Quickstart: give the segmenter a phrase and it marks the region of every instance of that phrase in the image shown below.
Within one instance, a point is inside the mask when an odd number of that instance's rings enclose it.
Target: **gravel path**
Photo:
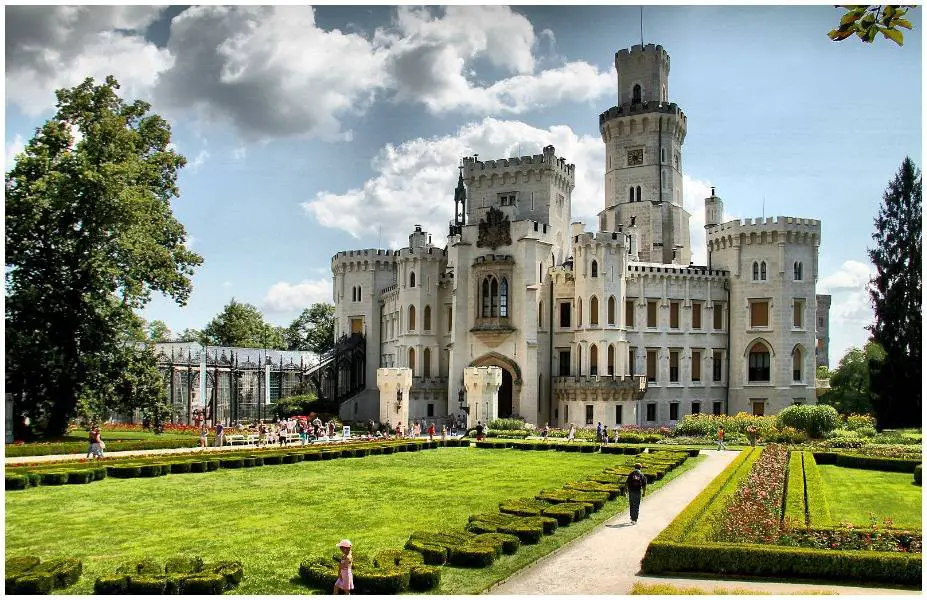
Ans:
[[[809,590],[829,592],[836,594],[917,594],[917,592],[871,588],[765,582],[701,580],[652,577],[639,577],[640,563],[649,544],[703,489],[716,476],[736,458],[737,451],[720,452],[713,450],[702,450],[705,459],[697,466],[642,500],[638,524],[631,526],[627,509],[585,536],[570,543],[513,575],[507,580],[489,589],[488,594],[559,595],[628,594],[634,583],[667,583],[683,587],[697,587],[710,590],[721,587],[728,589],[746,589],[776,594]]]

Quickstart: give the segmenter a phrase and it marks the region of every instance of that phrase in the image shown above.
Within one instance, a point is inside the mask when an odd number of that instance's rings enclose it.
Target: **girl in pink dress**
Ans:
[[[349,540],[345,539],[337,544],[343,554],[339,564],[339,577],[334,586],[333,593],[336,596],[340,591],[349,596],[351,591],[354,587],[352,569],[353,556],[351,551],[352,545]]]

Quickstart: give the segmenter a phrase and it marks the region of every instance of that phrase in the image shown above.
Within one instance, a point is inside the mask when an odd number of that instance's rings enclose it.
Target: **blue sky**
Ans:
[[[330,257],[339,250],[399,246],[415,224],[423,224],[441,244],[451,217],[459,157],[477,152],[485,159],[536,153],[549,142],[578,170],[573,216],[592,224],[603,203],[604,148],[598,130],[598,114],[617,103],[614,52],[640,42],[639,7],[306,7],[6,7],[6,163],[52,112],[54,89],[111,73],[122,83],[126,98],[144,98],[172,123],[174,144],[189,160],[173,210],[188,231],[191,246],[205,258],[186,308],[155,297],[143,316],[165,321],[173,331],[203,327],[233,297],[260,307],[269,321],[285,325],[310,303],[331,300]],[[825,37],[843,13],[832,7],[649,6],[644,9],[644,42],[662,44],[671,56],[669,96],[689,117],[683,154],[686,206],[692,214],[694,260],[704,260],[702,200],[714,184],[730,217],[789,215],[823,220],[818,292],[833,294],[830,361],[833,367],[848,347],[864,343],[872,316],[864,286],[872,270],[866,251],[882,192],[907,154],[922,165],[921,9],[914,10],[903,48],[882,38],[870,46],[855,39],[836,44]]]

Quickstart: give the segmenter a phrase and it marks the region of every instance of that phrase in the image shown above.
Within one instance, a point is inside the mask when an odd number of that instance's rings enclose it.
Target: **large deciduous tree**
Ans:
[[[840,7],[846,10],[838,26],[827,34],[833,41],[841,41],[855,35],[865,42],[872,43],[880,32],[885,39],[890,39],[899,46],[903,45],[903,37],[902,28],[910,30],[914,27],[906,18],[907,9],[915,7],[912,5],[852,5]]]
[[[127,356],[135,354],[131,332],[139,324],[134,313],[149,301],[152,291],[161,292],[183,306],[191,293],[191,274],[203,259],[185,246],[186,232],[172,214],[171,201],[178,196],[177,176],[186,159],[170,149],[171,127],[142,100],[128,104],[118,96],[119,84],[109,76],[100,86],[89,78],[75,88],[58,90],[56,114],[37,130],[6,176],[6,378],[8,391],[14,392],[16,416],[28,416],[38,431],[50,434],[63,433],[80,400],[89,402],[113,391],[102,383],[120,380]],[[143,404],[153,399],[137,399]]]
[[[849,349],[840,361],[837,369],[829,373],[830,389],[820,398],[820,403],[832,406],[840,413],[844,415],[857,414],[871,414],[873,410],[873,403],[871,395],[870,370],[871,365],[880,365],[884,360],[885,352],[878,344],[871,341],[862,349],[854,347]]]
[[[254,348],[286,349],[282,328],[274,326],[266,322],[261,312],[253,305],[239,302],[233,298],[224,308],[222,312],[210,321],[202,331],[202,343],[212,345]]]
[[[921,345],[922,242],[921,173],[910,158],[905,158],[900,169],[883,195],[883,203],[875,220],[874,247],[868,251],[877,273],[870,283],[869,289],[876,320],[871,328],[873,340],[885,350],[885,361],[879,365],[873,365],[872,384],[878,427],[919,426],[921,422],[922,380]]]
[[[334,306],[326,303],[316,303],[306,309],[287,327],[285,336],[288,350],[310,351],[320,356],[334,347]]]

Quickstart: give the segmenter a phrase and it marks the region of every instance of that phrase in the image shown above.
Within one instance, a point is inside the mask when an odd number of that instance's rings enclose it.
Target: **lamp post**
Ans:
[[[396,411],[398,413],[399,413],[402,407],[403,393],[401,388],[397,388]]]
[[[469,415],[470,407],[466,405],[465,392],[463,388],[458,389],[458,399],[460,410],[464,412],[465,414]]]

